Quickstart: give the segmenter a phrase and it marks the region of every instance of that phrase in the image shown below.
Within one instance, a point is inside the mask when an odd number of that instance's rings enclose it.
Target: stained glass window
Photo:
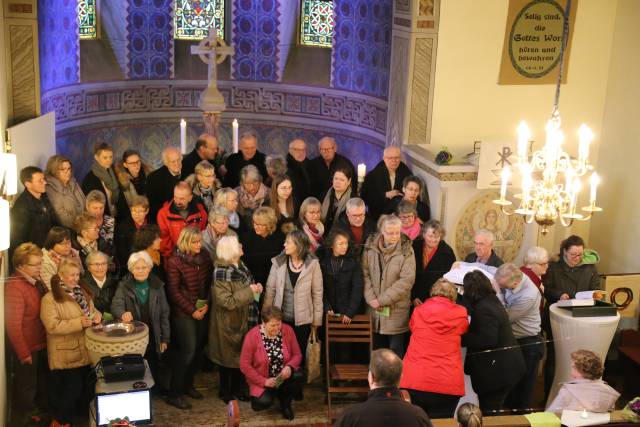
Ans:
[[[97,37],[97,13],[96,4],[97,0],[78,0],[77,5],[79,25],[79,35],[81,39],[92,39]]]
[[[224,0],[174,0],[174,37],[177,39],[196,40],[200,40],[207,37],[211,26],[215,26],[218,37],[224,38],[224,8],[225,4]]]
[[[332,43],[334,28],[334,6],[333,1],[319,0],[303,0],[301,10],[301,19],[300,40],[301,44],[311,46],[332,47]]]

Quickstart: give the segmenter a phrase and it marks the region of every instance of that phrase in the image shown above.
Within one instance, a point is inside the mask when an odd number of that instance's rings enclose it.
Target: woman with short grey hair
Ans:
[[[96,251],[88,254],[85,260],[87,268],[82,277],[81,280],[93,294],[93,301],[96,308],[105,315],[105,313],[110,313],[112,301],[118,285],[118,281],[117,277],[108,271],[110,257],[106,254],[100,251]]]
[[[120,283],[111,304],[111,312],[113,316],[125,322],[140,321],[148,325],[149,329],[149,342],[144,356],[147,360],[154,378],[158,378],[158,369],[159,355],[165,352],[170,341],[170,323],[169,319],[170,309],[165,294],[163,282],[151,273],[154,264],[149,254],[145,251],[139,251],[131,254],[126,265],[130,273],[123,278]]]
[[[269,188],[263,184],[261,175],[257,167],[253,165],[247,165],[240,170],[240,184],[236,189],[238,194],[239,208],[239,212],[242,216],[245,224],[250,224],[253,212],[258,208],[264,205],[268,205],[269,192]]]
[[[225,208],[221,206],[215,206],[209,211],[208,218],[208,227],[203,231],[202,238],[202,244],[211,257],[211,261],[215,263],[217,255],[216,254],[216,246],[220,238],[227,236],[235,236],[237,235],[233,230],[229,228],[229,211]]]
[[[217,190],[221,188],[221,183],[217,178],[215,172],[215,168],[208,160],[203,160],[195,166],[194,174],[189,175],[184,181],[188,182],[192,187],[193,194],[199,197],[203,202],[207,211],[208,211],[214,206],[214,196]]]
[[[105,215],[106,199],[105,195],[98,190],[92,190],[86,195],[85,211],[95,217],[100,228],[99,234],[112,249],[114,247],[115,218],[106,214]],[[109,252],[113,254],[113,249]]]
[[[524,257],[524,265],[520,267],[521,271],[528,276],[540,291],[542,296],[540,307],[541,314],[543,313],[545,300],[544,295],[544,286],[542,281],[542,277],[547,271],[549,264],[549,256],[547,250],[541,247],[534,246],[528,249]]]
[[[249,329],[259,323],[257,302],[263,290],[262,283],[256,283],[251,273],[241,260],[243,254],[242,247],[236,236],[225,236],[218,241],[216,250],[217,256],[211,290],[212,314],[209,325],[209,336],[207,356],[213,362],[220,366],[220,384],[219,393],[221,398],[225,403],[238,397],[246,396],[242,388],[243,384],[239,361],[244,336]]]

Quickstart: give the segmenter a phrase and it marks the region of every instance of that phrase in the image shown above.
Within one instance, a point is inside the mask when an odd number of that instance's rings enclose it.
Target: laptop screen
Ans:
[[[112,419],[128,417],[131,422],[150,422],[151,418],[151,411],[150,390],[142,390],[123,393],[100,395],[96,397],[97,420],[96,424],[99,426],[108,425]]]

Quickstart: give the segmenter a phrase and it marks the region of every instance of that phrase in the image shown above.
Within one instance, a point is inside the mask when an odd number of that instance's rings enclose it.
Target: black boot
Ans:
[[[293,420],[294,418],[294,414],[291,405],[291,401],[292,400],[288,399],[281,402],[281,412],[283,417],[288,420]]]

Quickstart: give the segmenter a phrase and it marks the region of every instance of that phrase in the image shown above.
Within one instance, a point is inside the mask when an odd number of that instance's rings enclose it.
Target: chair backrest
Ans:
[[[327,316],[325,327],[325,339],[327,344],[339,342],[348,343],[368,343],[371,351],[372,343],[372,323],[370,314],[365,314],[361,315],[355,315],[352,319],[350,324],[346,324],[342,323],[341,316]]]
[[[227,407],[228,409],[228,416],[227,427],[238,427],[240,424],[240,416],[238,404],[238,400],[230,400]]]

